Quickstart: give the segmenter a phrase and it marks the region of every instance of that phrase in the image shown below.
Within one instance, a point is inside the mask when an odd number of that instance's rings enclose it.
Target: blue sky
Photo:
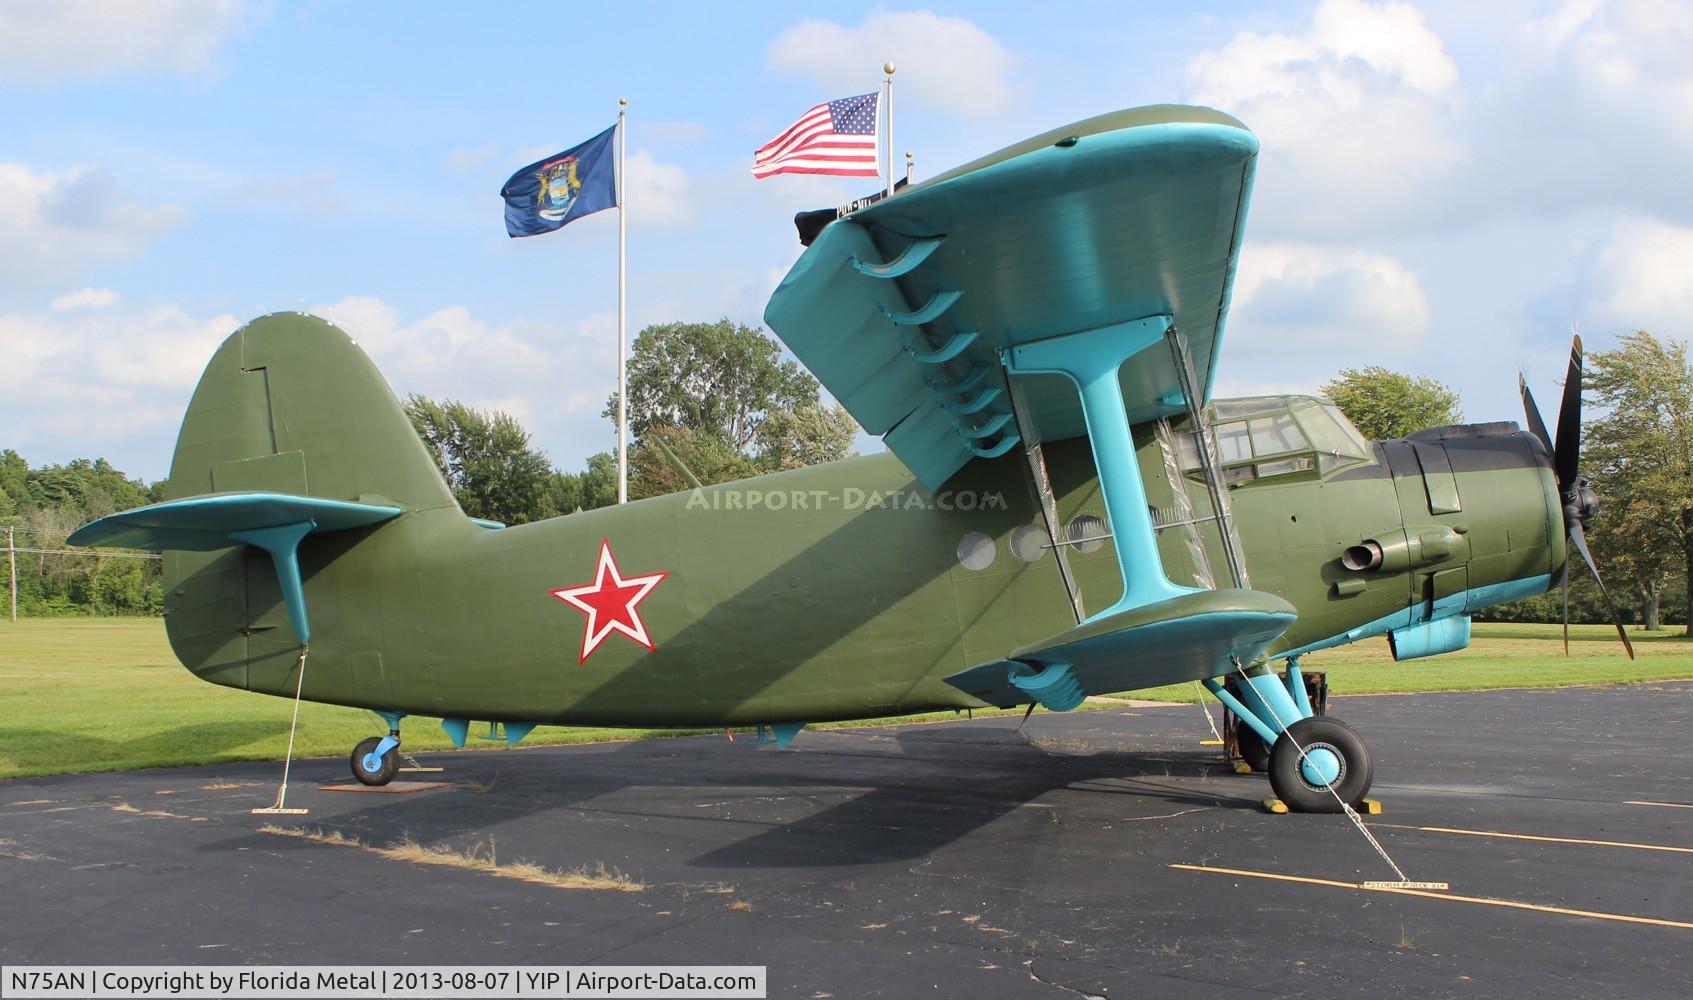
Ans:
[[[1264,145],[1218,392],[1311,391],[1340,368],[1373,363],[1437,377],[1459,388],[1471,419],[1516,419],[1515,370],[1553,399],[1572,321],[1595,350],[1635,326],[1682,339],[1693,322],[1693,199],[1693,5],[1649,0],[1548,3],[1086,3],[929,5],[465,5],[157,0],[146,3],[25,2],[0,4],[0,442],[39,464],[98,454],[147,479],[164,476],[184,403],[211,349],[241,322],[271,310],[306,309],[334,318],[371,351],[395,388],[507,409],[520,417],[555,463],[570,469],[614,440],[599,411],[614,379],[616,213],[602,213],[546,238],[507,239],[498,187],[517,166],[591,136],[614,121],[619,96],[630,98],[630,323],[760,317],[765,299],[798,253],[791,213],[847,200],[874,182],[788,177],[753,181],[750,153],[814,102],[873,89],[882,60],[897,60],[897,149],[913,151],[921,178],[1050,127],[1115,108],[1162,102],[1210,103],[1243,119]]]

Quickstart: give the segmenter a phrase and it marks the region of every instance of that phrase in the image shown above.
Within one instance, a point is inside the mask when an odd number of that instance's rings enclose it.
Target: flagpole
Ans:
[[[892,151],[894,144],[893,119],[893,74],[896,68],[894,61],[889,61],[884,64],[883,70],[886,75],[885,90],[887,144],[884,150],[884,161],[886,184],[886,194],[891,197],[894,191],[895,183],[892,171]]]
[[[617,504],[627,502],[626,315],[626,196],[625,175],[627,98],[620,98],[618,138],[619,142],[617,177],[619,216],[618,271],[618,332],[617,489]]]

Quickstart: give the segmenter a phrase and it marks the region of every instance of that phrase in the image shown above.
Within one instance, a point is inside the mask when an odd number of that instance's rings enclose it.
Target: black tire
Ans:
[[[1263,773],[1269,769],[1271,757],[1271,747],[1248,725],[1237,719],[1235,725],[1235,737],[1236,747],[1240,757],[1254,772]]]
[[[366,770],[363,763],[366,756],[374,753],[382,739],[377,737],[369,737],[356,745],[350,756],[349,762],[353,775],[363,784],[373,786],[382,786],[392,781],[398,771],[400,763],[397,744],[389,749],[382,757],[380,770],[373,773]]]
[[[1337,719],[1320,717],[1297,721],[1278,739],[1271,752],[1269,779],[1276,796],[1294,812],[1319,813],[1337,813],[1343,811],[1337,797],[1353,807],[1359,806],[1373,781],[1373,764],[1367,747],[1353,729]],[[1314,784],[1302,773],[1300,753],[1294,742],[1308,750],[1325,748],[1339,757],[1340,771],[1333,784],[1333,795],[1324,784]]]

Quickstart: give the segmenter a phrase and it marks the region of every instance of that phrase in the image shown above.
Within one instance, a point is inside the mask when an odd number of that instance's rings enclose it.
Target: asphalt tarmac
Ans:
[[[805,732],[785,751],[721,737],[420,755],[451,787],[411,794],[348,794],[317,789],[347,779],[345,759],[295,762],[288,805],[310,808],[306,816],[252,816],[274,799],[279,764],[244,764],[0,782],[0,963],[767,965],[771,997],[1104,997],[1340,995],[1685,997],[1693,993],[1693,777],[1689,773],[1693,683],[1625,687],[1344,698],[1330,706],[1372,745],[1381,815],[1367,822],[1410,880],[1450,882],[1450,890],[1417,894],[1357,888],[1396,875],[1345,817],[1266,814],[1267,781],[1224,768],[1195,707],[1143,705],[1016,719]],[[518,861],[558,870],[614,868],[646,886],[639,892],[557,887],[377,853],[407,840],[491,856],[508,876]],[[263,831],[265,826],[357,839],[362,848]]]

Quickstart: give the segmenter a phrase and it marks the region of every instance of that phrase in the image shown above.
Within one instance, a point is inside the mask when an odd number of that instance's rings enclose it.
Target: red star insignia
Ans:
[[[582,664],[613,631],[620,632],[649,650],[655,649],[636,607],[667,575],[668,571],[624,578],[616,565],[607,538],[602,540],[595,580],[591,583],[549,591],[551,595],[577,608],[587,614],[578,664]]]

